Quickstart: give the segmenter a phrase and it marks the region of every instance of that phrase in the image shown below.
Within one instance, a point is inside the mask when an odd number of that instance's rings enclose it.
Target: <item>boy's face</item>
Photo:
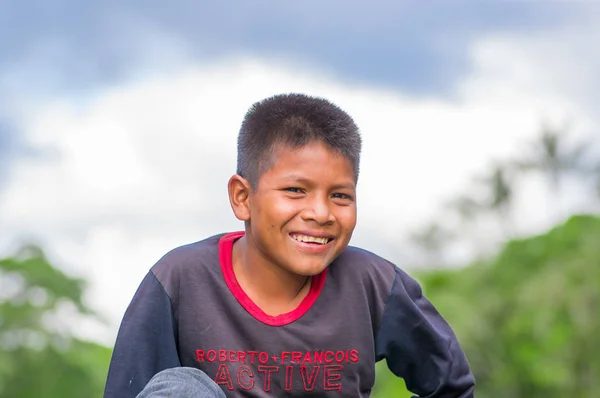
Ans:
[[[248,249],[255,250],[264,261],[283,268],[298,275],[316,275],[322,271],[347,247],[356,224],[357,215],[355,174],[351,162],[341,155],[333,152],[320,142],[314,142],[300,148],[294,149],[282,147],[275,151],[275,160],[272,166],[260,176],[256,189],[250,192],[248,199],[249,218],[247,228]]]

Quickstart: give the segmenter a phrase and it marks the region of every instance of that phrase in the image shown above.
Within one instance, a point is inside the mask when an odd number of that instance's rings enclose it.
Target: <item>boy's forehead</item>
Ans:
[[[315,149],[314,146],[319,145],[324,149],[328,157],[340,159],[347,163],[348,169],[351,171],[354,181],[356,178],[351,160],[344,156],[338,151],[319,141],[311,141],[306,144],[296,147],[290,145],[282,144],[274,145],[261,162],[261,171],[259,177],[259,181],[266,172],[278,170],[278,166],[287,163],[287,166],[290,166],[289,161],[291,160],[295,161],[302,153],[309,154]],[[295,179],[299,180],[305,178],[302,172],[306,165],[303,162],[291,163],[292,170],[288,170],[280,176],[290,180]],[[310,151],[304,152],[307,148]]]
[[[272,167],[276,165],[290,160],[290,158],[295,158],[309,156],[317,151],[324,150],[327,158],[342,158],[350,164],[353,162],[338,151],[319,141],[311,141],[303,145],[297,146],[293,146],[285,144],[278,144],[274,145],[267,155],[268,157],[267,161],[270,165]]]

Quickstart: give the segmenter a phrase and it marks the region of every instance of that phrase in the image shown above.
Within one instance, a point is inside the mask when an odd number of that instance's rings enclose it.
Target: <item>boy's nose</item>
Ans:
[[[310,202],[309,206],[307,207],[303,213],[303,218],[307,221],[314,221],[320,224],[325,224],[332,223],[335,219],[333,214],[326,201],[317,199]]]

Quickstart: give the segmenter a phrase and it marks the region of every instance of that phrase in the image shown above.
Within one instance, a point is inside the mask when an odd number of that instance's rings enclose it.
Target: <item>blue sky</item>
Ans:
[[[458,224],[438,207],[450,196],[472,191],[471,174],[484,170],[495,157],[513,156],[518,146],[535,134],[543,115],[557,122],[574,118],[574,137],[600,137],[600,105],[600,1],[434,1],[390,1],[270,2],[169,2],[150,1],[118,2],[38,1],[0,2],[0,253],[26,238],[41,242],[67,270],[91,279],[90,299],[113,323],[105,334],[90,334],[110,344],[123,311],[148,266],[171,247],[239,226],[228,209],[223,184],[234,169],[235,136],[241,117],[251,102],[280,91],[303,91],[331,98],[354,115],[363,131],[365,145],[360,190],[359,223],[354,242],[406,266],[416,259],[409,244],[401,243],[412,229],[433,218]],[[516,229],[524,233],[536,232],[553,222],[543,179],[531,178],[518,192],[513,219]],[[565,198],[571,211],[587,209],[590,193],[572,183]],[[494,220],[487,220],[473,234],[492,239]],[[105,298],[106,288],[115,293]]]
[[[0,103],[3,107],[0,153],[4,159],[1,168],[7,168],[7,153],[17,148],[18,128],[7,113],[14,95],[52,96],[72,92],[83,95],[100,86],[128,80],[148,71],[158,73],[169,66],[169,53],[163,54],[160,49],[139,60],[139,46],[155,46],[156,35],[168,36],[186,48],[186,56],[201,63],[241,53],[284,59],[305,64],[314,64],[331,74],[366,84],[399,89],[418,95],[451,95],[452,81],[468,72],[468,46],[472,39],[487,33],[506,34],[542,32],[581,22],[581,16],[599,9],[593,2],[481,1],[438,1],[425,4],[414,1],[381,1],[377,2],[337,1],[274,2],[261,0],[250,3],[229,0],[209,4],[187,1],[162,2],[150,1],[119,2],[114,0],[99,2],[41,1],[3,2],[0,6],[0,69],[6,76],[0,80]]]
[[[226,1],[210,4],[186,1],[175,1],[166,6],[164,2],[150,1],[119,2],[113,0],[100,2],[48,1],[4,2],[0,16],[0,69],[12,68],[35,61],[37,65],[28,65],[26,73],[45,89],[79,89],[103,82],[107,83],[130,76],[137,60],[131,58],[136,46],[149,39],[143,36],[151,30],[174,36],[192,50],[192,56],[199,60],[240,52],[288,57],[322,65],[343,76],[367,82],[394,86],[417,92],[435,92],[446,89],[450,81],[465,72],[468,43],[475,37],[490,32],[534,32],[555,29],[566,24],[576,23],[586,9],[599,8],[591,2],[571,2],[501,1],[495,2],[463,1],[433,2],[383,1],[366,3],[355,1],[332,1],[325,4],[319,1],[289,2],[256,1],[249,3]]]

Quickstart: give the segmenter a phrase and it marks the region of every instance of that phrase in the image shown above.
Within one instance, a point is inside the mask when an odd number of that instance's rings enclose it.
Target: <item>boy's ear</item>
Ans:
[[[251,187],[248,181],[236,173],[229,179],[228,186],[228,191],[230,204],[235,215],[241,221],[250,221],[250,199]]]

